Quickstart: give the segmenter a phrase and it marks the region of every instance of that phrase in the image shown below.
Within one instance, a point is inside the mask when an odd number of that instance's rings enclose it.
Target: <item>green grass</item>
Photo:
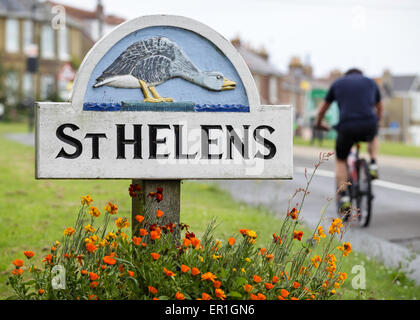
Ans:
[[[416,158],[420,158],[420,146],[408,145],[397,142],[384,141],[380,141],[379,153],[382,155],[387,155],[405,157]],[[300,137],[294,137],[294,143],[295,145],[311,147],[310,141],[304,139]],[[321,147],[332,150],[335,148],[335,140],[330,140],[324,139],[322,143]],[[362,152],[367,152],[366,143],[363,143],[361,148]],[[316,147],[320,147],[317,139],[313,146]]]
[[[107,201],[116,202],[120,208],[119,215],[129,216],[131,205],[127,190],[130,181],[126,180],[109,181],[105,180],[75,181],[55,180],[34,180],[34,148],[25,146],[3,139],[5,132],[26,132],[23,125],[0,124],[0,160],[0,300],[11,294],[10,288],[6,286],[6,280],[12,269],[11,261],[22,256],[23,250],[34,250],[38,258],[48,252],[52,242],[61,238],[63,229],[73,224],[79,207],[80,195],[90,194],[94,199],[94,204],[102,208]],[[218,222],[217,235],[221,240],[231,235],[238,235],[239,228],[250,228],[256,231],[259,236],[259,245],[265,244],[269,241],[273,232],[278,232],[281,219],[263,208],[251,207],[233,200],[230,196],[213,185],[191,182],[182,183],[181,220],[190,225],[192,231],[199,235],[214,216]],[[385,268],[382,264],[359,253],[353,252],[345,261],[343,268],[349,275],[344,288],[344,299],[368,298],[385,299],[412,299],[420,296],[420,287],[416,286],[401,273]],[[366,269],[366,290],[359,291],[351,289],[351,283],[354,276],[351,272],[354,265],[364,265]],[[303,229],[306,234],[310,231]]]

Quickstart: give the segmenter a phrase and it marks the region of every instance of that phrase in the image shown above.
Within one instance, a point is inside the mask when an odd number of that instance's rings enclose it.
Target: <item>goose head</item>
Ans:
[[[218,72],[213,72],[203,71],[205,72],[201,72],[195,77],[194,82],[195,82],[199,85],[210,90],[217,91],[227,90],[231,90],[235,89],[236,85],[237,84],[233,81],[229,80],[224,77],[222,73]]]

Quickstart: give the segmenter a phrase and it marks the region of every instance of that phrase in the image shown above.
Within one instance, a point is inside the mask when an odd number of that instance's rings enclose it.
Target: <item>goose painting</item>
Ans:
[[[225,78],[221,72],[215,71],[203,71],[198,68],[175,42],[165,37],[153,37],[132,44],[119,55],[110,66],[103,71],[102,75],[97,78],[93,87],[96,88],[103,86],[108,86],[120,88],[141,88],[144,98],[143,102],[157,103],[160,102],[173,102],[173,99],[169,97],[161,97],[156,90],[157,86],[171,79],[179,78],[212,91],[235,90],[236,83]]]

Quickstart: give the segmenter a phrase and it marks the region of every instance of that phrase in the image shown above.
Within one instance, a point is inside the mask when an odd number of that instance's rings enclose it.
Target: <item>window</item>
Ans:
[[[18,95],[19,83],[18,76],[17,72],[12,71],[7,73],[5,81],[5,85],[7,92],[6,99],[6,103],[10,105],[15,105],[18,101]]]
[[[63,27],[58,30],[59,39],[58,37],[59,43],[58,41],[59,49],[59,56],[60,60],[62,60],[66,61],[70,59],[69,48],[68,30],[66,26]]]
[[[41,42],[41,53],[43,58],[48,59],[53,59],[55,56],[55,44],[54,31],[51,27],[50,25],[43,25],[42,27]]]
[[[5,27],[6,29],[5,33],[6,37],[5,42],[5,48],[7,52],[11,53],[15,53],[19,52],[19,21],[16,19],[8,19],[7,18]]]
[[[35,76],[30,73],[26,73],[23,75],[22,84],[22,89],[23,97],[26,98],[32,98],[34,94],[33,90],[34,86],[34,83],[33,83]]]
[[[34,34],[33,27],[33,22],[29,20],[25,20],[23,24],[23,49],[26,54],[27,49],[33,44],[34,40],[33,38]]]
[[[269,99],[271,104],[276,104],[278,100],[277,91],[277,79],[275,76],[271,76],[269,80]]]
[[[47,100],[54,92],[54,86],[55,80],[54,76],[50,75],[42,75],[41,77],[41,81],[40,86],[41,84],[40,92],[40,96],[42,100]]]
[[[420,92],[417,92],[413,93],[411,97],[412,97],[411,102],[412,100],[412,109],[411,111],[412,115],[412,119],[415,121],[419,121],[420,119]]]

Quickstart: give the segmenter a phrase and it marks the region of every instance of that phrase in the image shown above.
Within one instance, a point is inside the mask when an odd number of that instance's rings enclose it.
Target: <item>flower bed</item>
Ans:
[[[65,229],[63,239],[53,243],[49,254],[41,258],[44,266],[40,268],[35,266],[33,261],[38,255],[31,251],[24,251],[22,259],[13,260],[14,269],[9,280],[17,299],[105,299],[195,299],[199,300],[220,299],[249,299],[256,300],[277,299],[281,300],[314,299],[335,299],[340,288],[348,275],[341,270],[341,261],[353,250],[348,242],[336,247],[336,239],[341,236],[344,227],[342,221],[336,217],[326,232],[319,224],[309,236],[298,229],[301,210],[313,175],[307,181],[307,188],[298,190],[290,201],[288,210],[278,232],[272,234],[272,241],[264,247],[258,247],[255,242],[258,236],[253,230],[241,229],[236,236],[221,240],[214,238],[215,222],[211,221],[200,240],[186,224],[164,223],[165,213],[158,209],[152,217],[135,216],[136,224],[131,237],[126,234],[131,222],[126,218],[118,216],[118,206],[112,203],[107,203],[102,212],[92,204],[94,200],[89,196],[82,197],[81,206],[74,226]],[[160,188],[146,198],[151,203],[164,201],[164,191]],[[138,185],[131,185],[129,189],[130,197],[140,197],[142,191]],[[302,195],[301,201],[295,206],[290,206],[296,195]],[[104,215],[103,223],[98,225],[98,216]]]

